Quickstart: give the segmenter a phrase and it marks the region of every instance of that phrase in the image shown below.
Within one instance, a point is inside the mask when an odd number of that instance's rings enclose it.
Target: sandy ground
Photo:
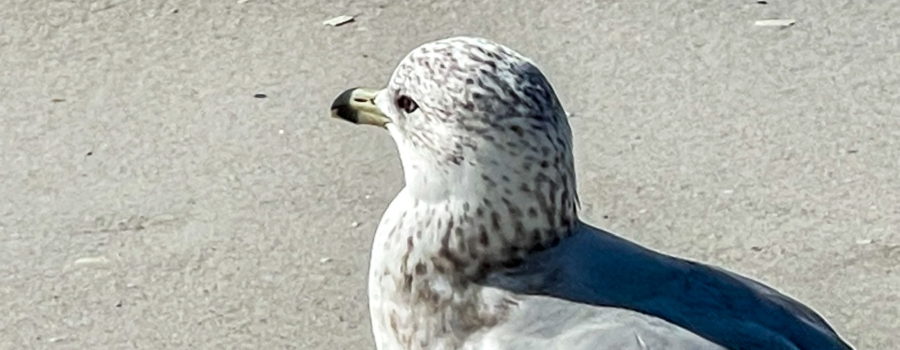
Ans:
[[[386,133],[326,118],[332,98],[346,87],[383,84],[396,63],[418,43],[457,34],[474,34],[503,42],[538,61],[573,116],[584,219],[665,252],[725,266],[767,282],[819,309],[859,349],[898,349],[900,322],[900,50],[900,1],[614,1],[566,1],[549,5],[513,1],[431,2],[347,1],[294,4],[284,1],[82,1],[12,0],[0,9],[0,326],[0,349],[99,349],[236,348],[259,349],[368,349],[371,345],[364,287],[369,245],[382,210],[403,183],[394,146]],[[756,19],[796,18],[790,28],[754,26]],[[356,14],[357,22],[336,28],[321,25],[325,19]]]

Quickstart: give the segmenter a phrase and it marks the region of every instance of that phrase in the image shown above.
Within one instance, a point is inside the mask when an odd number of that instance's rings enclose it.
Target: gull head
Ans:
[[[456,241],[460,246],[455,253],[469,256],[474,260],[507,261],[522,256],[527,252],[554,245],[575,225],[577,201],[570,129],[565,112],[547,79],[533,62],[511,49],[484,39],[465,37],[456,37],[428,43],[413,50],[399,64],[383,89],[353,88],[339,95],[332,105],[332,116],[358,124],[371,124],[387,129],[397,145],[405,178],[405,194],[411,196],[415,202],[438,205],[450,214],[443,222],[449,222],[456,234],[449,238],[442,234],[443,247],[452,247]],[[471,249],[475,244],[487,241],[483,249]],[[502,239],[487,239],[487,235]]]
[[[460,191],[487,193],[492,191],[518,192],[539,182],[554,181],[560,190],[565,186],[570,196],[574,196],[574,179],[571,150],[571,133],[564,111],[549,82],[533,62],[511,49],[484,39],[465,37],[456,37],[423,44],[411,52],[398,64],[385,89],[358,88],[347,90],[336,99],[332,107],[332,115],[355,123],[377,125],[389,130],[398,147],[407,184],[414,194],[425,200],[437,197],[460,195]]]

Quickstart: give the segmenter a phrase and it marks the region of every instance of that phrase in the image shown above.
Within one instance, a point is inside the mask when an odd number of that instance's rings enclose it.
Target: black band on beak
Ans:
[[[357,88],[351,88],[341,93],[333,102],[331,109],[333,116],[346,120],[355,124],[359,122],[357,110],[351,106],[351,104],[354,92]]]

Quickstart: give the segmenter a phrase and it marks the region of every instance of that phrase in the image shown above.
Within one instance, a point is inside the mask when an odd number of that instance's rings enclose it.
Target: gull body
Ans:
[[[385,127],[397,144],[406,184],[387,209],[375,234],[369,273],[369,300],[373,331],[377,349],[771,349],[851,349],[818,314],[797,301],[758,282],[721,269],[659,253],[582,222],[577,215],[578,204],[570,130],[565,113],[552,88],[535,64],[515,51],[484,39],[457,36],[419,46],[400,62],[387,87],[379,90],[352,89],[340,95],[331,108],[333,115],[356,123]]]

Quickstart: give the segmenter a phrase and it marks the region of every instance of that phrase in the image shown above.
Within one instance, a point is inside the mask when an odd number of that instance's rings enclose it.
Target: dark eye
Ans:
[[[396,102],[397,106],[405,112],[408,113],[412,113],[418,109],[418,105],[412,99],[405,95],[401,95]]]

